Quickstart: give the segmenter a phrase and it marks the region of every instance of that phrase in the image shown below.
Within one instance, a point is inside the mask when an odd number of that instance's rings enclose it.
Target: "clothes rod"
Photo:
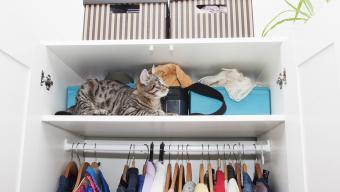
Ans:
[[[187,152],[191,155],[201,155],[203,151],[203,153],[212,155],[228,153],[228,154],[233,153],[235,154],[244,152],[244,154],[249,155],[261,154],[263,152],[270,152],[270,147],[269,140],[263,144],[256,144],[256,152],[255,150],[255,146],[251,144],[243,144],[242,142],[232,143],[234,144],[226,143],[225,145],[219,143],[217,149],[217,144],[213,143],[209,144],[209,151],[207,143],[204,145],[202,151],[202,145],[187,145],[189,146],[183,144],[183,151],[182,148],[182,144],[178,145],[171,144],[169,151],[169,146],[165,142],[165,147],[164,149],[165,153],[177,154],[178,153],[182,154],[182,151],[185,155]],[[65,151],[68,151],[81,152],[84,150],[87,153],[98,153],[121,154],[128,154],[129,152],[133,153],[133,151],[137,154],[148,154],[148,149],[145,145],[139,144],[132,145],[130,150],[130,144],[111,144],[95,143],[75,142],[71,142],[65,141],[64,148]],[[160,146],[158,145],[154,145],[154,155],[159,154]],[[147,143],[147,144],[150,149],[150,143]]]

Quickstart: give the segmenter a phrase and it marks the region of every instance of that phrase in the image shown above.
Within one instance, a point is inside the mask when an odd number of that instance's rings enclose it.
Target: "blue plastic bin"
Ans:
[[[227,110],[225,115],[271,115],[270,89],[265,87],[256,87],[252,90],[248,96],[239,102],[237,102],[231,99],[228,94],[224,87],[213,87],[217,90],[222,94],[224,98],[227,105]],[[190,109],[191,113],[195,113],[210,114],[214,112],[221,106],[221,102],[217,100],[207,97],[198,94],[190,91]]]

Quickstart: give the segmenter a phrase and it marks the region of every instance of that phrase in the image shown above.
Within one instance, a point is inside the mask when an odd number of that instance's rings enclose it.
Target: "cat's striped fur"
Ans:
[[[71,113],[81,115],[167,115],[161,108],[160,98],[166,96],[168,92],[168,88],[160,78],[154,74],[153,70],[149,71],[145,70],[144,69],[137,84],[137,89],[132,89],[127,86],[126,85],[116,81],[105,80],[99,81],[95,79],[89,80],[84,84],[81,87],[76,99],[77,101],[75,106],[69,110]]]

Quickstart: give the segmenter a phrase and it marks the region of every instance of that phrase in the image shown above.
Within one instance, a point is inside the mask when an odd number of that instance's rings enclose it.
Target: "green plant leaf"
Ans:
[[[297,7],[296,7],[287,0],[285,0],[286,4],[292,8],[293,9],[294,9],[295,14],[297,11]],[[312,16],[307,13],[301,10],[300,9],[300,13],[306,17],[309,18]]]
[[[287,10],[283,11],[279,13],[267,23],[262,32],[262,36],[264,36],[264,34],[270,26],[276,19],[285,14],[290,12],[294,12],[295,14],[295,11],[291,10]]]
[[[297,7],[295,14],[295,18],[298,18],[300,11],[301,13],[302,5],[303,5],[305,0],[300,0]]]
[[[299,18],[291,17],[293,18],[288,18],[277,21],[277,22],[265,31],[263,31],[262,36],[263,37],[267,36],[269,32],[273,30],[276,27],[286,22],[293,21],[308,21],[308,19],[304,18]]]

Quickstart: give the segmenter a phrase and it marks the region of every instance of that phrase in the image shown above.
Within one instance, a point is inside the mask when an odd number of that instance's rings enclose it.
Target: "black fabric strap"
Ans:
[[[222,104],[220,108],[215,112],[211,114],[207,114],[193,113],[189,112],[189,115],[224,115],[227,109],[227,106],[224,99],[222,94],[213,88],[209,86],[200,83],[196,83],[186,88],[188,92],[191,91],[207,97],[213,98],[218,100],[221,101]]]

